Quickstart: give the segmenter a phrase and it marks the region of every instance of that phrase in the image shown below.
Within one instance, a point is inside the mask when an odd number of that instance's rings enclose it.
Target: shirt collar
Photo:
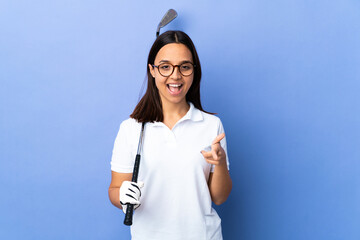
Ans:
[[[203,120],[203,117],[201,111],[194,106],[193,104],[194,103],[188,102],[190,106],[190,108],[186,114],[183,118],[179,120],[179,122],[184,120],[189,119],[193,121],[199,121]]]
[[[193,104],[194,103],[189,102],[187,103],[191,106],[190,107],[188,111],[177,123],[177,124],[183,121],[187,120],[191,120],[195,122],[197,121],[201,121],[203,120],[203,116],[200,110],[196,108]],[[151,125],[156,126],[162,126],[165,125],[161,122],[155,122]]]

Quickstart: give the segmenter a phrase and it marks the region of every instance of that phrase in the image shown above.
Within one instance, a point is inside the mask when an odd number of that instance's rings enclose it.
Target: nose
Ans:
[[[182,75],[181,76],[180,70],[180,66],[176,65],[175,67],[174,65],[174,69],[172,74],[171,77],[175,79],[180,79]]]

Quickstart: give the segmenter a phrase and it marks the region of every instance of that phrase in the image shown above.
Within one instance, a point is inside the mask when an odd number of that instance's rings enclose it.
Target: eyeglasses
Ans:
[[[189,62],[188,62],[178,65],[173,65],[169,63],[163,63],[156,66],[157,65],[151,65],[154,67],[158,68],[159,73],[163,76],[166,77],[171,76],[174,71],[175,67],[178,67],[180,72],[183,76],[189,76],[194,72],[194,68],[197,66]]]

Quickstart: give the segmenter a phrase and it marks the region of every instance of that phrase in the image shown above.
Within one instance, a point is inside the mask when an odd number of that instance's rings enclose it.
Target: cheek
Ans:
[[[189,90],[192,85],[193,83],[193,78],[189,79],[187,82],[188,88]]]
[[[158,89],[164,87],[165,83],[165,80],[167,79],[160,77],[155,77],[155,84]]]
[[[193,83],[193,79],[188,79],[190,80],[186,81],[186,86],[187,84],[186,89],[183,90],[185,90],[185,94],[187,95]]]

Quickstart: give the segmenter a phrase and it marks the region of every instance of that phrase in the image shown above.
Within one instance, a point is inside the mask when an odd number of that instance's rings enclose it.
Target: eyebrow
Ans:
[[[192,61],[186,60],[182,61],[181,60],[180,64],[187,63],[192,63],[193,65]],[[170,61],[168,60],[162,60],[160,61],[158,62],[161,63],[163,62],[164,63],[170,63]]]

